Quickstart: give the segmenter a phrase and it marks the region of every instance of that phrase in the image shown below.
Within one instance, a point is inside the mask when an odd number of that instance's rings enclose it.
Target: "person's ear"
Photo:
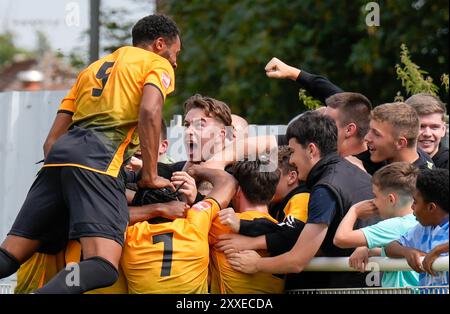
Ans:
[[[167,139],[166,139],[162,141],[161,142],[159,148],[159,155],[161,155],[165,153],[166,153],[166,152],[168,148],[169,143]]]
[[[297,183],[298,181],[298,175],[297,171],[293,170],[294,171],[289,171],[288,174],[288,180],[287,182],[289,186],[290,186]]]
[[[435,203],[433,202],[431,202],[427,204],[427,207],[428,211],[433,212],[437,209],[437,207]]]
[[[154,40],[153,45],[154,51],[157,52],[164,50],[166,47],[167,46],[165,41],[163,37],[158,37],[158,38]]]
[[[389,193],[388,196],[388,200],[389,202],[392,206],[395,205],[395,204],[397,200],[397,198],[395,194],[391,193]]]
[[[406,148],[408,145],[408,141],[405,137],[401,136],[396,140],[396,143],[395,143],[398,150],[400,150]]]
[[[313,143],[309,143],[307,147],[307,155],[308,159],[312,160],[313,159],[320,156],[320,151],[318,147]]]
[[[345,128],[345,138],[349,138],[355,135],[357,131],[357,127],[355,123],[349,123]]]

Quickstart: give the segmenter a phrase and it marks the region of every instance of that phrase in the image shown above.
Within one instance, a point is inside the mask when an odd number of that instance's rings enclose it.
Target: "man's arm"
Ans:
[[[368,245],[367,240],[362,230],[353,230],[354,227],[358,218],[366,217],[374,214],[377,210],[372,200],[367,200],[358,203],[352,206],[342,220],[335,234],[333,241],[334,245],[341,248],[354,248]]]
[[[266,75],[271,78],[283,79],[286,78],[295,81],[313,97],[318,99],[324,103],[327,98],[335,94],[343,92],[343,90],[334,84],[325,77],[317,75],[311,74],[305,71],[286,64],[277,58],[272,58],[265,67]]]
[[[230,264],[235,270],[247,273],[264,272],[276,274],[299,273],[308,265],[319,249],[326,235],[329,226],[325,224],[318,224],[308,223],[301,234],[292,250],[279,256],[262,258],[255,251],[245,251],[238,253],[233,253],[226,255]]]
[[[237,189],[237,182],[235,178],[224,170],[216,169],[210,169],[202,166],[194,165],[187,171],[189,175],[195,178],[197,182],[206,181],[210,182],[213,186],[212,191],[205,197],[210,197],[217,201],[222,208],[227,207],[235,193]]]
[[[141,206],[129,206],[129,214],[130,218],[129,221],[129,225],[132,225],[138,222],[146,221],[153,218],[158,217],[165,217],[171,219],[180,218],[185,217],[185,212],[188,207],[184,202],[176,201],[170,201],[172,202],[163,203],[149,204]]]
[[[158,176],[157,171],[158,150],[159,144],[161,125],[161,113],[164,100],[160,91],[154,86],[149,84],[144,86],[140,107],[138,129],[142,157],[143,163],[141,180],[137,184],[142,188],[158,188],[169,187],[174,190],[175,190],[171,182],[164,178]]]
[[[58,138],[65,133],[68,129],[72,122],[72,114],[65,112],[58,112],[56,116],[53,124],[51,128],[43,146],[44,154],[44,158],[46,158],[51,148]]]
[[[237,139],[226,145],[222,151],[214,154],[210,160],[204,162],[205,166],[211,168],[224,168],[227,166],[245,158],[255,158],[263,153],[273,152],[278,145],[277,142],[277,138],[273,135],[254,136]]]

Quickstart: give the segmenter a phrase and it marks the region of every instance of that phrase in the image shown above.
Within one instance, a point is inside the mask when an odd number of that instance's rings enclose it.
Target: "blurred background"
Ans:
[[[448,92],[441,80],[443,73],[448,73],[449,0],[387,0],[383,1],[351,0],[183,0],[62,0],[1,0],[0,5],[0,91],[23,89],[68,89],[79,71],[93,60],[122,46],[131,44],[130,29],[139,18],[154,12],[166,13],[177,22],[182,33],[183,48],[176,75],[176,92],[169,98],[165,111],[166,119],[181,113],[183,101],[196,92],[220,99],[229,104],[234,112],[247,118],[250,123],[267,124],[286,124],[295,114],[304,110],[309,103],[300,97],[295,83],[266,79],[264,65],[274,56],[312,73],[323,74],[345,90],[359,92],[368,96],[375,105],[393,101],[396,96],[405,97],[414,92],[414,88],[430,90],[439,95],[444,102],[448,103]],[[368,26],[365,19],[373,11],[365,8],[370,2],[379,6],[379,26]],[[428,73],[422,73],[409,64],[401,61],[401,44],[408,49],[407,59]],[[406,70],[399,74],[395,64],[399,65]],[[448,76],[444,76],[444,82],[448,82]]]

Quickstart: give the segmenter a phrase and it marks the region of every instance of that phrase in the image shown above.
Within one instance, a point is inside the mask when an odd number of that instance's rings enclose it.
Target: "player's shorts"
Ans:
[[[111,239],[123,246],[124,236],[129,219],[129,215],[125,191],[125,184],[120,176],[117,178],[76,167],[45,167],[40,170],[11,229],[8,234],[43,241],[39,251],[45,253],[54,254],[64,248],[68,239],[78,239],[84,237],[99,237]]]

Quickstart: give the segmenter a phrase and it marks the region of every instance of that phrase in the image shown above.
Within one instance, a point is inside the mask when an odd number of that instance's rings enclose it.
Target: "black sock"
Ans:
[[[73,267],[69,266],[62,270],[49,282],[41,288],[35,291],[36,294],[79,294],[99,288],[110,286],[116,282],[119,276],[117,270],[109,261],[97,256],[84,260]]]
[[[12,255],[4,249],[0,247],[0,279],[7,277],[13,274],[19,269],[20,265],[19,261]]]

